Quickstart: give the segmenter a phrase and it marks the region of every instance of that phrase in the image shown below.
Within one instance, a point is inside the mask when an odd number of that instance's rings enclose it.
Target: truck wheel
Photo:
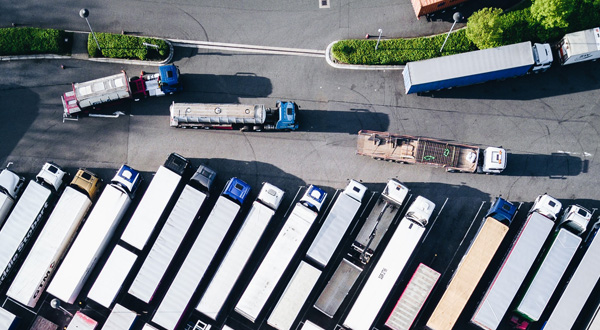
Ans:
[[[240,130],[240,131],[244,132],[246,131],[250,131],[250,127],[247,125],[245,125],[241,127]]]
[[[253,130],[258,132],[262,131],[262,126],[256,125],[257,126],[253,126]]]

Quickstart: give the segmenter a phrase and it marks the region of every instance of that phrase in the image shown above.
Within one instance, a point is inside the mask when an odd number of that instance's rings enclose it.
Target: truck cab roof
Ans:
[[[503,171],[506,167],[507,161],[507,155],[505,149],[496,147],[489,147],[484,150],[484,172],[489,173],[499,173]]]
[[[279,109],[279,121],[277,121],[276,128],[281,130],[286,129],[295,130],[298,128],[298,124],[296,122],[296,114],[298,107],[295,102],[287,101],[278,101],[277,106]]]
[[[511,223],[513,218],[517,211],[517,207],[511,203],[500,197],[499,196],[491,206],[485,217],[491,217],[499,221],[508,225]]]
[[[200,185],[201,189],[205,190],[207,193],[210,189],[216,177],[216,172],[210,168],[201,164],[196,171],[191,177],[190,182],[196,182]]]
[[[18,175],[10,170],[6,168],[0,172],[0,187],[4,192],[12,197],[13,200],[16,199],[24,181],[24,178]]]
[[[72,180],[70,185],[80,191],[84,193],[92,200],[94,199],[98,189],[100,183],[100,179],[93,173],[85,169],[79,169]]]
[[[239,204],[242,205],[251,188],[248,184],[241,180],[235,177],[233,177],[227,182],[223,191],[221,195],[229,197],[231,200],[235,201]]]
[[[544,194],[537,197],[529,213],[537,212],[543,215],[552,220],[556,220],[562,208],[562,204],[557,200],[548,194]]]
[[[354,180],[350,180],[349,184],[348,184],[343,193],[356,200],[359,202],[361,202],[367,190],[365,186],[358,182]]]
[[[542,44],[538,43],[534,43],[532,47],[535,61],[537,65],[542,65],[549,68],[552,63],[553,58],[551,46],[547,43]]]
[[[257,198],[259,200],[264,204],[274,210],[276,210],[282,202],[284,194],[284,191],[277,187],[269,183],[265,182]]]
[[[171,153],[166,160],[163,166],[168,169],[177,174],[180,176],[183,176],[185,172],[191,165],[190,161],[185,158],[182,156],[176,153]]]
[[[43,166],[39,173],[37,174],[36,178],[37,182],[41,183],[43,182],[51,186],[55,190],[53,191],[58,191],[63,182],[63,180],[65,173],[59,166],[50,162],[46,162]]]
[[[161,87],[166,87],[168,86],[176,90],[180,90],[181,88],[179,84],[179,77],[180,73],[178,67],[172,64],[170,65],[164,65],[159,67],[160,81]]]
[[[310,185],[305,193],[299,202],[312,209],[316,212],[319,212],[325,200],[327,193],[318,187],[313,185]]]
[[[396,179],[390,179],[386,185],[382,194],[383,196],[399,205],[402,205],[408,194],[409,190],[406,186]]]
[[[559,224],[562,227],[568,228],[576,234],[579,235],[585,231],[592,216],[591,212],[579,205],[571,205],[566,208],[564,213]]]
[[[141,181],[141,177],[138,171],[134,169],[127,165],[122,165],[121,167],[111,181],[111,184],[121,188],[132,197]]]
[[[422,196],[418,196],[408,209],[404,218],[423,226],[427,225],[428,222],[435,208],[435,204]]]

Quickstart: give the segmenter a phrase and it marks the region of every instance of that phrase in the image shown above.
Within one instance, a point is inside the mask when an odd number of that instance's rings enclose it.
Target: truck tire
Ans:
[[[258,125],[254,125],[256,126],[253,126],[253,130],[258,132],[262,131],[262,126]]]
[[[250,126],[246,125],[245,125],[241,127],[240,130],[241,131],[243,132],[250,131]]]

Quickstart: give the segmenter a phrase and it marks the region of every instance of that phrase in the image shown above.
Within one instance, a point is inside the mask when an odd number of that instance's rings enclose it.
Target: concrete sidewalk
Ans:
[[[71,56],[73,59],[88,60],[89,58],[88,52],[87,50],[89,33],[73,31],[73,40],[72,45]]]

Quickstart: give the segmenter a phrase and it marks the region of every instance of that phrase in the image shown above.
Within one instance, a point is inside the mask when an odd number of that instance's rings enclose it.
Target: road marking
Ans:
[[[571,155],[583,155],[585,157],[589,157],[593,156],[593,154],[586,152],[580,153],[582,152],[573,152],[558,150],[557,153],[561,153]]]
[[[446,198],[446,199],[438,212],[438,213],[429,227],[429,229],[426,234],[422,241],[423,243],[426,240],[429,234],[430,233],[439,217],[439,216],[443,210],[448,200],[448,198]]]
[[[266,54],[301,56],[316,57],[325,57],[325,51],[323,50],[300,49],[296,48],[275,47],[265,46],[249,45],[226,43],[199,41],[193,41],[177,39],[168,39],[174,46],[181,47],[207,49],[222,50],[236,52],[244,52]]]

